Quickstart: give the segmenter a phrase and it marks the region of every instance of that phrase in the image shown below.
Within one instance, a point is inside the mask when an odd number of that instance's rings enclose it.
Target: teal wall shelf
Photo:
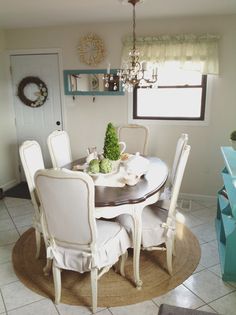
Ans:
[[[221,151],[224,159],[225,167],[222,172],[222,175],[224,186],[219,190],[218,195],[217,210],[216,225],[217,239],[218,243],[222,277],[223,281],[236,281],[236,152],[230,147],[221,147]]]
[[[99,96],[97,95],[106,96],[119,96],[124,95],[124,91],[122,89],[117,74],[117,69],[110,69],[110,75],[113,75],[114,81],[110,82],[108,87],[105,87],[105,82],[103,79],[104,74],[107,74],[107,69],[102,69],[86,70],[80,69],[82,70],[64,70],[64,87],[65,95],[72,95],[70,96],[82,95],[87,96],[85,95]],[[117,88],[117,90],[114,90],[114,83]]]

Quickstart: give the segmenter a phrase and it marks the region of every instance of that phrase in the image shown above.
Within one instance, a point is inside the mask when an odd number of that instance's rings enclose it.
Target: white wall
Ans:
[[[12,105],[10,101],[9,92],[10,92],[9,85],[9,73],[8,68],[9,66],[7,62],[8,59],[6,55],[5,46],[5,35],[3,30],[0,30],[0,95],[0,187],[6,189],[15,184],[17,179],[16,170],[16,137],[14,119],[14,115]]]
[[[165,19],[142,21],[137,21],[137,35],[175,34],[180,33],[217,33],[221,35],[220,48],[220,76],[210,78],[207,97],[210,110],[210,119],[207,126],[189,126],[153,124],[149,126],[151,132],[150,147],[150,154],[156,154],[171,164],[177,139],[182,132],[188,132],[192,149],[182,188],[182,192],[191,194],[210,195],[214,196],[221,185],[220,173],[223,163],[220,152],[220,145],[229,145],[229,133],[236,128],[236,108],[235,104],[236,96],[235,80],[236,58],[236,16],[231,16],[225,16],[173,19]],[[64,69],[85,69],[90,67],[80,63],[77,51],[78,44],[80,37],[85,35],[89,32],[95,32],[104,39],[107,49],[107,58],[96,68],[106,68],[108,60],[114,68],[119,67],[120,62],[121,42],[121,37],[131,33],[131,23],[111,23],[109,24],[93,24],[33,29],[11,30],[6,31],[7,49],[13,49],[62,48],[63,65]],[[87,146],[97,145],[100,151],[103,146],[103,140],[106,124],[110,121],[117,125],[128,122],[128,96],[119,96],[115,97],[109,96],[97,96],[93,104],[91,96],[78,96],[74,102],[71,97],[65,96],[66,129],[69,133],[72,143],[72,149],[74,157],[83,156]]]

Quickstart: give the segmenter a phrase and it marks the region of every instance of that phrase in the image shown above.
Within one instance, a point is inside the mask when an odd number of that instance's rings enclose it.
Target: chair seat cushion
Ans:
[[[95,267],[101,269],[102,267],[115,264],[118,260],[120,255],[124,254],[129,247],[131,247],[131,241],[127,232],[119,223],[110,221],[97,220],[97,248],[94,249],[94,255],[92,255],[92,250],[88,247],[75,246],[70,248],[59,245],[54,241],[48,249],[47,254],[48,258],[53,258],[56,266],[60,268],[65,269],[77,271],[81,273],[88,271]]]
[[[127,232],[122,225],[116,222],[109,221],[97,220],[97,225],[98,237],[97,241],[98,251],[98,260],[96,261],[96,265],[99,269],[106,265],[113,264],[118,261],[120,255],[125,253],[127,249],[131,247],[131,240]]]
[[[166,210],[161,209],[155,205],[151,206],[144,207],[142,214],[142,238],[141,242],[143,247],[157,246],[165,242],[165,231],[161,225],[166,222],[168,213]],[[134,228],[132,216],[124,214],[125,215],[120,215],[117,219],[119,223],[123,225],[129,234],[132,235]]]

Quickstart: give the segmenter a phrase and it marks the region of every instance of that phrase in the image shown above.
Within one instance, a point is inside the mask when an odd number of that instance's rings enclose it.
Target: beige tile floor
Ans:
[[[216,211],[216,205],[212,202],[193,201],[191,211],[186,209],[181,211],[182,217],[187,225],[197,237],[201,245],[202,254],[200,262],[194,273],[181,285],[164,295],[138,304],[118,307],[104,308],[99,308],[97,314],[102,315],[139,315],[143,314],[148,315],[157,315],[160,304],[164,303],[228,315],[236,315],[236,282],[223,282],[221,278],[218,253],[214,223]],[[31,291],[20,282],[14,273],[11,261],[11,254],[14,244],[22,233],[31,226],[33,209],[30,200],[11,198],[6,198],[0,201],[0,314],[17,315],[55,315],[73,315],[78,314],[83,315],[92,314],[88,308],[80,306],[73,306],[62,304],[55,306],[52,301],[41,296]]]

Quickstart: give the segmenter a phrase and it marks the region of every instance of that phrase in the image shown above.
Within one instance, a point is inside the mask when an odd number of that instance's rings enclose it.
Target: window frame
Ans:
[[[207,75],[202,75],[201,85],[184,85],[158,86],[158,88],[202,88],[201,106],[200,115],[199,117],[171,117],[164,116],[166,117],[154,116],[138,116],[137,111],[137,102],[138,94],[137,92],[139,88],[147,88],[145,87],[137,87],[139,86],[134,87],[133,94],[133,104],[132,108],[133,108],[132,118],[135,120],[147,120],[151,121],[155,120],[166,121],[166,120],[173,121],[205,121],[206,111],[206,99],[207,79]]]

